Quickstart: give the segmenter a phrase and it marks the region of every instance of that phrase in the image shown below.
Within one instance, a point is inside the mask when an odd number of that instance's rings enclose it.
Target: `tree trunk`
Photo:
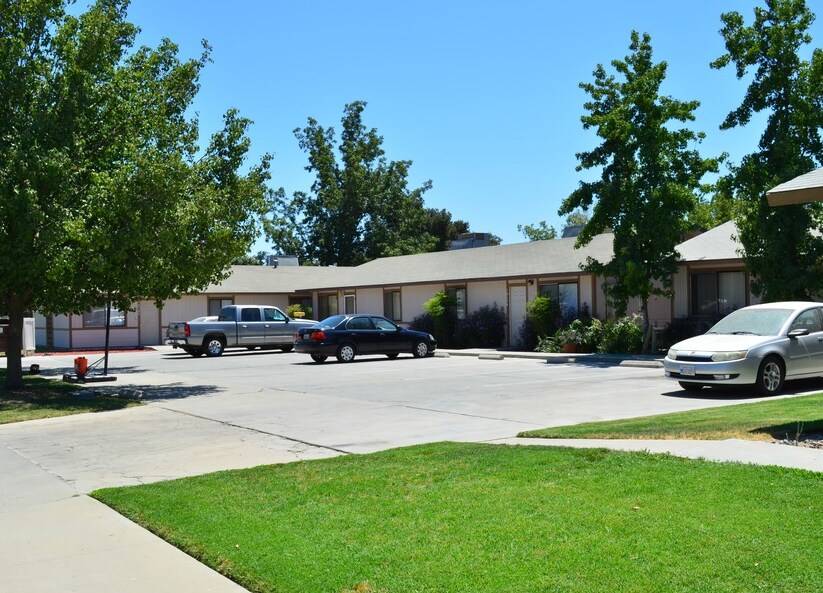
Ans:
[[[7,359],[6,369],[6,380],[5,387],[8,389],[18,389],[23,387],[22,366],[23,330],[25,310],[21,301],[16,295],[12,295],[9,300],[8,305],[9,320],[6,355]]]
[[[641,310],[643,321],[643,332],[644,336],[643,349],[642,348],[643,353],[649,353],[651,350],[651,345],[652,329],[649,318],[648,299],[642,299]]]

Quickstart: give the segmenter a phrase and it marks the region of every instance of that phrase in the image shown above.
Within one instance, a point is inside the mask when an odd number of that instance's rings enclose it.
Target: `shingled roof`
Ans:
[[[581,266],[589,256],[601,261],[608,261],[612,256],[613,234],[603,234],[595,237],[589,245],[580,249],[574,249],[575,238],[560,239],[439,252],[380,258],[353,268],[346,268],[346,272],[337,277],[317,278],[317,282],[302,287],[305,289],[323,289],[392,286],[408,284],[437,283],[456,281],[476,281],[509,278],[522,278],[580,273]]]

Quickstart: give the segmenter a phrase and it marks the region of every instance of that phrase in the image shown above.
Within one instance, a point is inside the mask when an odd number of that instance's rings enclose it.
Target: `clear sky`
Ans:
[[[468,221],[473,231],[495,233],[507,244],[526,241],[516,226],[545,220],[560,230],[559,205],[587,174],[576,172],[576,153],[596,147],[597,137],[579,123],[586,97],[578,83],[591,81],[595,65],[627,56],[631,30],[650,33],[656,60],[669,63],[662,92],[677,99],[701,101],[692,129],[708,134],[700,150],[706,157],[728,151],[734,161],[756,148],[763,120],[738,131],[719,131],[719,124],[741,101],[747,83],[736,79],[733,67],[713,71],[708,64],[724,52],[719,14],[736,9],[751,23],[755,0],[694,0],[686,3],[663,0],[585,0],[564,3],[548,1],[418,0],[133,0],[128,17],[143,30],[139,42],[154,46],[165,36],[179,44],[182,58],[199,56],[201,38],[213,45],[213,62],[205,69],[195,107],[200,116],[204,145],[227,108],[235,107],[255,122],[251,132],[254,154],[273,153],[272,186],[291,192],[310,189],[312,177],[292,131],[311,117],[339,132],[344,105],[359,99],[368,103],[362,120],[382,135],[388,160],[411,160],[410,188],[430,179],[434,187],[423,195],[427,207],[448,209],[454,218]],[[808,2],[819,17],[812,30],[814,48],[823,46],[823,1]],[[252,251],[272,249],[261,240]]]

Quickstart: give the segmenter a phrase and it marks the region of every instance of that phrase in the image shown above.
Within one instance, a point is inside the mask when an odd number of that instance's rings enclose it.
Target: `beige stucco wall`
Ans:
[[[437,293],[444,290],[443,284],[427,284],[423,285],[404,286],[401,290],[401,296],[402,318],[403,323],[409,323],[416,317],[421,316],[424,312],[423,305]]]
[[[358,313],[362,313],[384,315],[383,292],[383,288],[367,288],[356,290],[356,309]]]
[[[467,312],[471,313],[485,306],[502,308],[506,314],[508,304],[507,287],[507,283],[504,279],[499,281],[473,282],[467,283]]]

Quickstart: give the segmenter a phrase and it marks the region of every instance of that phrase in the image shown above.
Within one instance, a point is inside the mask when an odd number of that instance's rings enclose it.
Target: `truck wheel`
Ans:
[[[183,348],[185,352],[193,357],[201,357],[204,353],[202,349],[200,348],[190,347],[186,347],[184,348]]]
[[[348,343],[344,343],[338,348],[336,356],[339,362],[351,362],[355,357],[356,353],[355,348],[352,344]]]
[[[221,338],[214,336],[205,339],[204,346],[207,356],[212,357],[217,357],[221,356],[223,352],[225,347],[224,343]]]

